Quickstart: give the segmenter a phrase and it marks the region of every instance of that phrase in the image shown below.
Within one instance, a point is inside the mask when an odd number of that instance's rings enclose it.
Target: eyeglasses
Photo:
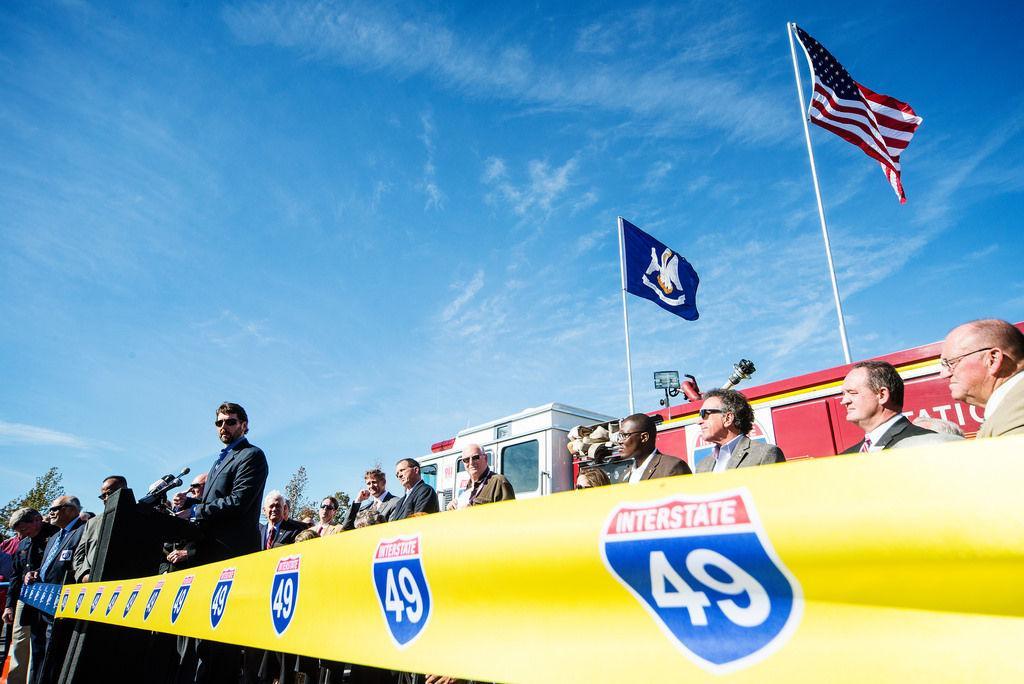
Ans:
[[[188,491],[196,491],[200,490],[203,486],[202,484],[192,484],[188,487]]]
[[[321,504],[320,507],[321,510],[332,510],[336,508],[334,505],[326,504]]]
[[[621,431],[617,433],[617,442],[624,442],[631,436],[639,434],[644,434],[644,431],[625,432]]]
[[[577,484],[575,488],[577,490],[585,489],[594,487],[591,485],[585,485]]]
[[[723,409],[719,408],[703,408],[699,410],[699,415],[701,419],[706,420],[709,415],[716,414],[723,414],[727,412]]]
[[[226,419],[219,419],[214,422],[215,426],[219,428],[225,426],[232,427],[236,426],[240,421],[236,418],[230,418]]]
[[[103,492],[97,497],[101,500],[105,501],[108,497],[112,495],[113,492]]]
[[[988,347],[979,349],[969,352],[960,355],[949,359],[940,359],[940,366],[948,372],[952,372],[962,359],[970,355],[995,349],[994,347]]]
[[[64,503],[58,505],[52,506],[46,511],[49,513],[54,513],[66,507],[71,507],[72,505],[68,503]]]
[[[462,463],[467,465],[471,462],[475,462],[479,460],[482,456],[479,454],[474,454],[474,455],[466,457],[461,458]]]

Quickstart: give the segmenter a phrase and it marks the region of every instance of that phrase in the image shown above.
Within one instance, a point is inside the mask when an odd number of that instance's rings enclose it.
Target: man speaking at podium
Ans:
[[[199,502],[179,513],[181,517],[190,518],[199,526],[201,534],[194,559],[196,565],[220,561],[260,550],[259,520],[263,491],[268,474],[267,460],[261,449],[249,443],[245,436],[248,431],[247,415],[243,407],[226,401],[217,408],[215,424],[220,441],[225,445],[208,474],[205,489]],[[241,667],[240,651],[235,647],[205,640],[197,645],[199,661],[194,681],[215,683],[236,681]]]

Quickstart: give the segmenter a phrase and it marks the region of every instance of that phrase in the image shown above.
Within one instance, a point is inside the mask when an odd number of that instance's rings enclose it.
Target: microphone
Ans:
[[[168,473],[152,484],[147,494],[152,494],[165,485],[170,485],[170,488],[182,485],[180,478],[190,472],[190,468],[185,467],[178,476]],[[177,484],[174,484],[175,480],[178,480]]]
[[[159,500],[168,491],[182,485],[182,478],[190,472],[190,467],[185,467],[177,476],[170,474],[165,475],[153,484],[146,496],[138,503],[152,504]]]

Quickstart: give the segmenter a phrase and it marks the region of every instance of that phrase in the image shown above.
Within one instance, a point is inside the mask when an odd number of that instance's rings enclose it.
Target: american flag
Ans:
[[[888,96],[876,93],[857,82],[829,51],[802,29],[794,25],[797,37],[810,63],[813,77],[813,92],[809,112],[812,122],[854,144],[879,163],[902,204],[907,202],[900,178],[900,155],[907,146],[922,120],[908,104]]]

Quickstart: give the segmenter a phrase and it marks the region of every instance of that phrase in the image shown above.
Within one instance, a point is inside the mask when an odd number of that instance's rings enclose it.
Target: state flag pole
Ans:
[[[631,365],[631,357],[629,339],[629,330],[627,300],[627,285],[625,259],[624,227],[622,217],[618,217],[618,229],[620,260],[621,283],[626,349],[626,359],[628,390],[629,416],[635,413],[634,404],[633,385]]]
[[[846,364],[852,363],[844,317],[837,281],[823,207],[809,131],[808,118],[804,109],[804,97],[800,77],[797,56],[795,49],[793,30],[796,25],[792,22],[788,22],[787,27],[801,114],[815,193],[829,271],[838,319],[839,332]],[[620,221],[620,237],[621,235],[621,219]]]

